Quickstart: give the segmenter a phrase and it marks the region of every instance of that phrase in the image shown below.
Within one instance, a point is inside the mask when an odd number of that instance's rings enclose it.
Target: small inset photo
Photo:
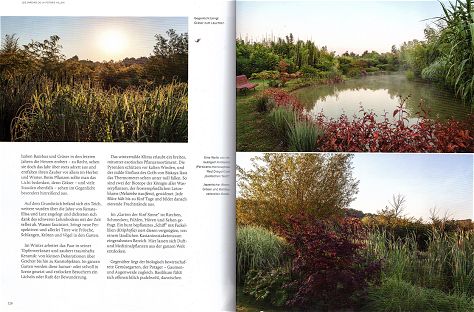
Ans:
[[[63,17],[2,16],[1,21],[0,78],[0,141],[12,141],[45,142],[52,141],[75,142],[188,142],[188,18],[184,17]]]

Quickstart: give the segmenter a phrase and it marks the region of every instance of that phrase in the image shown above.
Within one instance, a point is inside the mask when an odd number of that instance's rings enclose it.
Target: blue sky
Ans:
[[[168,29],[173,28],[179,33],[187,32],[187,17],[181,17],[1,17],[1,33],[3,38],[5,34],[15,34],[20,38],[19,44],[28,44],[31,40],[40,41],[47,39],[52,35],[57,35],[61,38],[60,43],[63,47],[63,52],[68,58],[78,54],[80,59],[89,59],[94,61],[117,60],[127,57],[135,57],[148,56],[152,53],[155,42],[154,34],[164,34]],[[114,49],[107,48],[107,44],[114,46]]]
[[[427,220],[429,216],[429,210],[435,206],[443,214],[447,211],[452,218],[459,219],[473,218],[473,166],[474,156],[469,154],[395,154],[361,153],[355,155],[353,159],[353,176],[360,181],[357,199],[351,204],[351,208],[366,212],[375,213],[385,207],[392,198],[393,193],[405,195],[407,201],[406,215]],[[250,169],[250,159],[259,153],[237,153],[237,165]]]
[[[250,38],[260,40],[266,36],[270,37],[272,33],[276,37],[283,37],[291,32],[297,38],[304,40],[311,39],[320,47],[326,45],[330,51],[336,51],[339,55],[347,50],[362,54],[365,50],[383,52],[390,51],[392,45],[400,46],[403,42],[415,39],[423,40],[424,36],[423,30],[430,21],[423,20],[442,15],[440,4],[436,1],[290,1],[237,1],[237,25],[236,29],[237,37]]]

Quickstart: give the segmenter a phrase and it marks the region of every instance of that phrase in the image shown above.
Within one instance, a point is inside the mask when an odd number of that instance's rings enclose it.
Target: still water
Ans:
[[[293,92],[305,106],[306,111],[316,116],[322,111],[326,117],[338,118],[343,112],[350,118],[354,115],[362,115],[359,111],[361,106],[367,111],[372,111],[378,116],[377,120],[383,120],[383,112],[388,112],[387,116],[392,120],[392,114],[400,102],[400,96],[409,98],[405,104],[410,119],[417,117],[416,113],[420,111],[420,102],[428,112],[428,116],[433,119],[440,119],[444,120],[450,117],[458,120],[465,118],[470,111],[470,107],[454,97],[453,93],[438,85],[424,82],[407,80],[404,74],[395,74],[371,76],[349,80],[339,84],[331,85],[322,85],[303,88]]]

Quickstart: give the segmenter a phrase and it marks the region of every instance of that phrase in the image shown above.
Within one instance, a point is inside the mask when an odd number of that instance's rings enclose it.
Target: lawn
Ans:
[[[253,81],[259,84],[256,89],[245,92],[239,92],[236,99],[237,105],[237,120],[236,124],[237,130],[237,151],[284,151],[285,147],[283,143],[277,136],[273,127],[269,121],[266,114],[257,112],[255,105],[252,100],[255,94],[267,88],[267,85],[265,81]]]

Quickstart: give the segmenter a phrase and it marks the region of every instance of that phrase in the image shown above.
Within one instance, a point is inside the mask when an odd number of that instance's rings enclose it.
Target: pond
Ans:
[[[388,112],[387,116],[391,119],[393,112],[400,103],[400,96],[403,98],[408,97],[405,106],[412,121],[420,110],[420,102],[424,103],[423,108],[428,111],[428,116],[433,119],[445,120],[451,117],[458,120],[465,118],[470,112],[470,107],[454,97],[453,93],[438,85],[419,81],[410,81],[401,73],[369,76],[358,79],[351,79],[339,84],[311,86],[296,90],[294,93],[303,104],[307,112],[316,117],[322,110],[326,117],[337,118],[344,112],[350,118],[354,115],[361,115],[360,110],[361,106],[367,111],[372,111],[378,116],[377,120],[383,120],[383,112]]]

